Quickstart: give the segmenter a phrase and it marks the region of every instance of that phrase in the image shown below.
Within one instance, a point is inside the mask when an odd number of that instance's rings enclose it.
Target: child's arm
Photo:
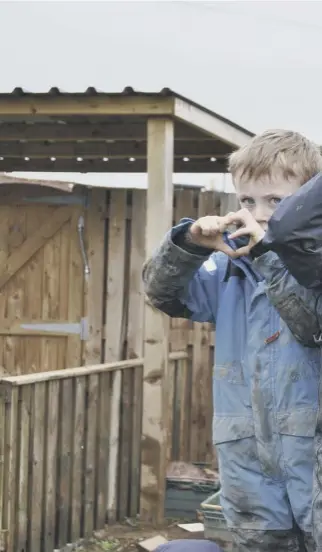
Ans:
[[[313,347],[318,346],[317,341],[321,333],[322,323],[322,294],[313,290],[307,289],[300,285],[288,271],[283,263],[275,253],[271,252],[267,252],[256,258],[253,263],[255,268],[264,276],[267,284],[267,295],[270,301],[275,307],[297,340],[306,346]]]
[[[322,328],[322,175],[319,174],[302,187],[293,195],[285,199],[276,210],[270,220],[268,230],[262,241],[253,248],[252,253],[260,255],[255,263],[264,274],[268,283],[268,296],[297,339],[306,344],[313,344],[321,334]],[[270,252],[262,254],[265,250]]]
[[[216,290],[218,286],[217,267],[214,262],[210,272],[204,264],[213,252],[213,250],[192,244],[186,239],[187,233],[193,221],[185,219],[168,233],[160,245],[149,260],[144,264],[143,271],[144,291],[154,307],[172,317],[186,318],[201,322],[213,322],[216,308]],[[209,295],[209,286],[211,290]]]
[[[245,210],[230,214],[230,222],[238,222],[242,227],[233,233],[232,237],[246,235],[250,236],[249,245],[240,250],[238,254],[250,254],[255,260],[254,265],[264,277],[267,283],[267,295],[296,338],[306,346],[315,346],[322,329],[322,175],[318,175],[303,186],[293,195],[284,199],[273,214],[268,224],[268,230],[265,235],[250,213]]]

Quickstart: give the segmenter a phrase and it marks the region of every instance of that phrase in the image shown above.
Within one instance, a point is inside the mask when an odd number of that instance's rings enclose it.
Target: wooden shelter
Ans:
[[[141,514],[158,521],[163,517],[164,485],[168,446],[169,408],[168,367],[170,344],[170,324],[168,319],[153,309],[143,298],[141,280],[142,259],[150,255],[173,221],[173,172],[221,173],[227,171],[226,158],[229,153],[246,142],[253,134],[166,88],[159,93],[141,93],[129,88],[118,94],[102,93],[90,88],[84,93],[64,93],[53,87],[47,94],[29,93],[17,88],[10,94],[0,94],[0,171],[79,172],[148,172],[148,190],[130,195],[124,190],[110,193],[100,188],[87,189],[63,183],[42,182],[40,187],[25,181],[13,181],[3,176],[0,189],[1,261],[0,284],[0,352],[4,375],[24,374],[118,361],[123,358],[144,359],[143,374],[140,367],[135,380],[137,393],[143,395],[143,408],[141,484]],[[198,214],[191,193],[187,202],[182,201],[177,214],[185,208]],[[113,381],[113,395],[120,395],[122,371],[118,370]],[[134,239],[130,256],[126,246],[130,220]],[[131,293],[124,295],[126,273],[131,281]],[[125,311],[131,314],[127,321],[128,333],[125,341]],[[214,205],[210,201],[199,213],[207,213]],[[179,335],[185,327],[173,325]],[[186,350],[189,341],[182,339],[182,347]],[[138,425],[141,415],[139,409],[136,414]],[[179,344],[174,348],[180,353]],[[139,391],[143,379],[143,391]]]

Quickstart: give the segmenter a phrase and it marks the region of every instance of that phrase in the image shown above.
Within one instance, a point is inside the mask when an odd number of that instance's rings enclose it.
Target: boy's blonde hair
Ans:
[[[284,180],[297,179],[300,186],[302,185],[322,170],[322,156],[319,147],[299,133],[285,130],[269,130],[253,138],[245,145],[230,155],[229,162],[229,169],[232,175],[233,180],[240,182],[252,180],[258,180],[263,177],[268,177],[272,179],[280,178]]]

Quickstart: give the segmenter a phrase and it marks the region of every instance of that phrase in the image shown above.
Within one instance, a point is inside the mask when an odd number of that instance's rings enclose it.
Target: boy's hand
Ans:
[[[215,216],[207,216],[199,219],[192,224],[189,231],[190,239],[194,244],[217,251],[223,252],[232,258],[236,257],[235,251],[228,246],[223,240],[222,234],[228,227],[231,223],[227,216],[223,217]]]
[[[248,245],[240,248],[235,251],[237,257],[248,255],[252,247],[253,247],[264,238],[265,232],[262,228],[257,222],[252,215],[247,209],[242,209],[235,213],[229,213],[225,218],[230,222],[227,224],[240,224],[243,226],[228,236],[230,239],[234,239],[238,237],[245,236],[249,236],[249,241]]]

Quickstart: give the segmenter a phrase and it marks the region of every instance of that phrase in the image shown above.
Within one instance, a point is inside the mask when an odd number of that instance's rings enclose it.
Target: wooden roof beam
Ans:
[[[161,117],[174,118],[179,121],[227,143],[234,147],[242,146],[251,137],[250,133],[209,111],[175,95],[170,96],[142,95],[127,96],[120,95],[98,94],[93,96],[79,95],[69,95],[53,96],[46,94],[27,94],[19,97],[12,95],[0,94],[0,118],[5,122],[7,118],[13,117],[19,121],[22,117],[37,123],[37,118],[47,118],[81,117],[140,116],[149,118]]]
[[[147,153],[147,146],[145,142],[121,142],[117,141],[113,143],[104,142],[0,142],[0,157],[21,158],[29,157],[34,159],[37,158],[70,158],[74,157],[93,158],[109,158],[146,157]],[[175,143],[175,155],[185,157],[193,157],[197,156],[221,158],[227,156],[229,152],[229,147],[225,149],[222,144],[211,140],[204,142],[179,142]]]
[[[107,163],[99,159],[93,160],[85,159],[78,163],[76,159],[57,159],[54,163],[47,159],[41,159],[26,161],[24,159],[12,158],[5,158],[0,164],[0,168],[1,172],[50,172],[99,173],[146,173],[147,167],[146,158],[140,158],[132,162],[127,159],[115,159],[111,158]],[[215,162],[212,162],[207,159],[199,158],[195,158],[187,162],[180,158],[174,158],[174,173],[224,173],[228,171],[224,160]]]
[[[37,118],[33,124],[27,124],[24,122],[0,122],[0,141],[15,141],[24,140],[29,142],[34,141],[51,140],[65,142],[76,140],[83,140],[89,142],[97,142],[105,140],[136,141],[147,141],[146,127],[146,123],[138,123],[128,120],[124,123],[88,122],[77,123],[69,121],[68,122],[38,123]],[[203,133],[194,128],[178,122],[175,126],[175,141],[191,141],[195,142],[200,141],[213,140],[212,136]]]
[[[239,147],[244,145],[251,138],[250,134],[237,127],[232,125],[227,121],[208,112],[179,98],[175,98],[174,105],[174,116],[180,121],[204,131],[206,133],[234,147]]]
[[[167,97],[139,96],[111,96],[107,94],[99,94],[95,96],[77,95],[52,96],[44,94],[32,94],[19,97],[4,95],[0,95],[0,117],[13,116],[27,117],[34,116],[36,121],[37,116],[42,117],[87,116],[169,116],[173,116],[174,112],[175,98],[171,96]]]

